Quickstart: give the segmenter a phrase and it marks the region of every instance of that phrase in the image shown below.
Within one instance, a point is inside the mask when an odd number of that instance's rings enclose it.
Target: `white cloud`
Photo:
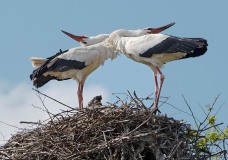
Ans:
[[[7,90],[9,84],[5,82],[0,82],[0,144],[4,143],[10,136],[18,131],[16,128],[4,124],[1,122],[7,123],[20,128],[24,128],[25,127],[18,122],[22,121],[35,122],[39,120],[43,120],[48,118],[47,113],[41,110],[34,107],[34,106],[44,108],[36,92],[32,90],[32,86],[24,83],[19,84],[15,87],[10,90]],[[43,87],[40,91],[51,97],[72,107],[78,107],[77,90],[77,83],[73,81],[66,81],[63,83],[55,82],[51,82],[51,84]],[[101,86],[89,86],[85,85],[84,92],[84,105],[86,106],[88,103],[94,96],[101,95],[103,99],[102,102],[105,103],[108,101],[108,91]],[[60,112],[60,109],[68,109],[62,105],[55,102],[43,96],[41,96],[44,101],[45,105],[51,113],[56,113]]]

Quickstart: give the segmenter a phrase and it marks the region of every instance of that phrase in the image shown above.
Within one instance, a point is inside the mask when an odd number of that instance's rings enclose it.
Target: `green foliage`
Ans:
[[[212,125],[214,125],[216,120],[216,116],[209,115],[208,119],[207,119],[209,124]]]
[[[208,113],[206,116],[205,120],[198,125],[196,130],[194,131],[196,132],[191,131],[192,135],[196,135],[196,148],[198,148],[198,152],[199,154],[203,154],[204,152],[208,152],[212,153],[216,151],[218,151],[216,153],[211,155],[211,159],[212,157],[217,158],[226,157],[226,150],[227,144],[226,140],[228,140],[228,127],[221,129],[218,126],[224,123],[217,123],[217,119],[216,115],[212,115],[211,112],[213,110],[213,106],[211,106],[207,105],[206,108],[208,109]],[[223,147],[223,151],[222,149]]]
[[[207,147],[207,138],[203,137],[205,138],[201,138],[197,143],[197,146],[202,149],[206,149]]]
[[[227,126],[224,130],[224,133],[227,138],[228,136],[228,128]]]

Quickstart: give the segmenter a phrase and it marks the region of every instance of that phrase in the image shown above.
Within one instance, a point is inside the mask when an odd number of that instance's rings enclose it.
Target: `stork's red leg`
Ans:
[[[83,93],[84,83],[81,83],[81,111],[83,111]]]
[[[83,111],[83,88],[84,84],[80,82],[79,81],[78,88],[78,93],[77,91],[78,95],[79,109],[79,111]]]
[[[158,90],[159,90],[157,78],[157,74],[154,73],[155,89],[155,93],[154,106],[157,102],[157,98]]]
[[[162,87],[165,77],[162,73],[158,67],[156,67],[157,70],[160,76],[160,85],[158,90],[155,96],[156,96],[155,99],[155,110],[154,111],[156,112],[158,108],[158,104],[161,91]],[[156,87],[156,89],[158,84],[155,79],[155,83]]]

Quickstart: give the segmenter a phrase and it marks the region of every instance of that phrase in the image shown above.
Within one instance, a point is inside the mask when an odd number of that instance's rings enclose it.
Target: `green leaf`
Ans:
[[[209,115],[208,119],[208,123],[211,125],[214,125],[216,120],[216,116]]]
[[[228,128],[227,126],[224,130],[224,133],[227,137],[228,135]]]
[[[209,135],[209,139],[211,142],[215,142],[219,139],[219,135],[217,133],[213,133]]]

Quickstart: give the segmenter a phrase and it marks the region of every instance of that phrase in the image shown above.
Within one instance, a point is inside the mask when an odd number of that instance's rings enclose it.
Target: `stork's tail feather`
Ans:
[[[48,71],[51,71],[53,68],[48,67],[48,65],[51,60],[49,59],[33,58],[38,61],[35,62],[39,62],[40,66],[34,70],[32,74],[31,73],[30,78],[33,82],[33,85],[37,88],[41,87],[50,81],[54,79],[60,81],[69,79],[71,78],[60,78],[57,76],[50,74],[48,74]],[[43,63],[43,64],[40,63],[44,62]],[[46,75],[44,74],[47,73]]]
[[[203,55],[207,50],[207,48],[208,44],[206,39],[200,38],[184,38],[185,40],[196,44],[198,47],[197,47],[192,51],[187,54],[184,58],[195,57],[197,57]]]
[[[43,65],[47,60],[48,59],[42,58],[33,57],[30,59],[33,67],[39,67]]]

